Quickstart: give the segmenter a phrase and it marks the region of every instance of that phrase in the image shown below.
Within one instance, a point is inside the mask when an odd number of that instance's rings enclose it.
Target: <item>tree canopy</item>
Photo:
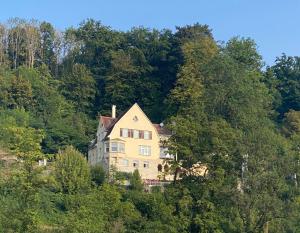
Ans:
[[[8,166],[0,161],[0,232],[92,232],[130,233],[145,232],[149,233],[178,232],[243,232],[247,233],[270,232],[298,232],[300,228],[299,152],[300,144],[300,58],[283,55],[277,58],[273,66],[265,67],[255,42],[250,38],[233,37],[223,44],[215,40],[212,31],[208,25],[195,24],[178,27],[173,31],[167,29],[161,30],[136,27],[126,31],[115,30],[93,19],[86,20],[77,27],[70,27],[63,32],[56,29],[51,23],[14,18],[0,24],[0,151],[4,150],[17,157],[20,162]],[[166,162],[170,174],[178,173],[181,167],[181,177],[170,184],[146,193],[138,171],[128,175],[131,186],[127,189],[115,182],[110,182],[101,166],[89,167],[86,160],[87,148],[97,129],[98,114],[109,115],[112,103],[118,105],[118,115],[134,103],[138,103],[153,122],[159,123],[163,121],[173,134],[168,142],[169,151],[177,155],[177,160]],[[196,164],[207,166],[207,171],[203,177],[187,172]],[[51,164],[45,168],[37,167],[36,162],[45,157]]]

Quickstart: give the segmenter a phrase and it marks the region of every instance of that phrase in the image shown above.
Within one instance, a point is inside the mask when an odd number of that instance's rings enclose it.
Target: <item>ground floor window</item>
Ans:
[[[134,160],[133,163],[133,167],[138,168],[139,166],[139,161],[138,160]]]
[[[144,161],[144,168],[149,168],[149,162],[148,161]]]
[[[122,161],[122,165],[127,167],[129,164],[129,163],[128,159],[123,159]]]

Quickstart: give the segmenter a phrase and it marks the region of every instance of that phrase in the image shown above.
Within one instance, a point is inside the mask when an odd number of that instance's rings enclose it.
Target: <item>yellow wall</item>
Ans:
[[[138,106],[136,103],[116,124],[113,129],[109,137],[111,140],[119,138],[123,140],[125,144],[125,153],[127,157],[139,157],[142,159],[149,159],[147,160],[155,159],[159,159],[159,155],[160,151],[159,146],[159,137],[156,130],[152,124]],[[126,128],[140,130],[146,130],[152,132],[152,139],[150,140],[130,138],[120,137],[120,128]],[[139,155],[139,145],[151,146],[151,156],[145,156]],[[136,116],[138,119],[138,121],[134,121],[133,118]]]
[[[158,134],[156,130],[150,121],[137,104],[135,104],[115,125],[112,131],[109,136],[110,140],[121,139],[125,145],[125,153],[109,153],[110,162],[110,166],[116,166],[117,170],[122,171],[129,172],[133,172],[136,168],[132,166],[134,160],[139,160],[139,167],[138,169],[140,174],[143,179],[157,179],[159,174],[157,168],[158,164],[162,164],[164,162],[160,158],[160,144],[159,146],[160,139]],[[152,133],[152,139],[148,140],[142,139],[138,139],[120,136],[120,129],[122,128],[151,131]],[[139,155],[139,145],[151,146],[151,155],[149,156]],[[129,165],[125,167],[122,163],[123,158],[129,160]],[[149,168],[144,168],[143,166],[144,162],[149,162]],[[137,121],[133,120],[137,116]]]

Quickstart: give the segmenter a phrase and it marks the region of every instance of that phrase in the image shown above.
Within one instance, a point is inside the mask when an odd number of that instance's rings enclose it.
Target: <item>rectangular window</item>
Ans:
[[[126,152],[125,151],[125,144],[123,143],[118,143],[118,151],[122,153]]]
[[[144,139],[149,140],[150,138],[150,136],[149,131],[144,131]]]
[[[122,161],[122,165],[128,167],[129,166],[129,162],[128,159],[123,159]]]
[[[151,147],[150,146],[140,145],[139,148],[139,154],[145,156],[150,156],[151,154]]]
[[[144,168],[149,168],[149,162],[145,161],[144,162]]]
[[[128,137],[128,129],[126,128],[121,128],[120,131],[120,136],[123,137]]]
[[[139,166],[139,161],[138,160],[134,160],[133,163],[133,167],[138,168]]]
[[[125,151],[125,144],[120,142],[111,142],[111,152],[119,152],[124,153]]]
[[[109,151],[109,143],[105,143],[105,152],[108,153]]]
[[[133,136],[135,139],[139,139],[139,130],[134,130],[133,132]]]
[[[111,145],[111,151],[114,152],[118,152],[118,143],[116,142],[112,142]]]

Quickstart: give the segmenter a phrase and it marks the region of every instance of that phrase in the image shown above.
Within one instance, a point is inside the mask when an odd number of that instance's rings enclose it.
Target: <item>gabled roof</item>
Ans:
[[[108,137],[115,125],[133,106],[128,109],[128,110],[123,112],[119,117],[115,118],[110,117],[106,116],[100,116],[100,121],[103,125],[103,126],[107,132],[106,136],[104,140]],[[157,131],[158,134],[161,135],[171,135],[171,132],[167,129],[165,127],[161,127],[160,124],[153,124],[152,122],[152,124]],[[133,104],[136,105],[140,108],[137,103]],[[145,116],[147,117],[146,114]]]

